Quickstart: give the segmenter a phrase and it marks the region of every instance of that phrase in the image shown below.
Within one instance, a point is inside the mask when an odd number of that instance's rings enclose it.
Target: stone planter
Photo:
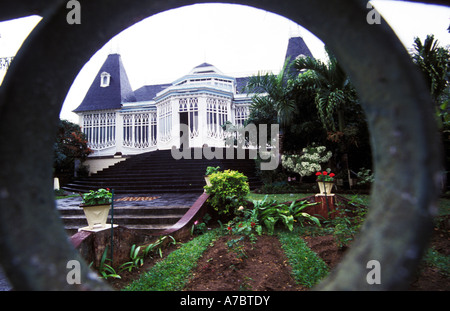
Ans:
[[[321,196],[322,195],[328,194],[327,195],[331,194],[332,190],[332,188],[334,185],[334,183],[332,182],[325,182],[319,181],[318,184]]]
[[[88,206],[84,205],[81,205],[85,214],[88,224],[88,228],[89,230],[96,229],[105,228],[107,219],[111,205],[109,204],[105,204],[107,205],[92,205]]]

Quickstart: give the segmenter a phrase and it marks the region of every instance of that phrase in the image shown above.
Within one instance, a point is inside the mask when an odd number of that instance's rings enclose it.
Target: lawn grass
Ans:
[[[433,266],[437,268],[441,274],[448,276],[450,276],[450,256],[447,256],[442,254],[437,251],[432,247],[430,247],[427,251],[423,259],[428,265]]]
[[[55,196],[55,200],[66,199],[66,198],[77,197],[79,196],[79,194],[75,194],[73,195],[69,195]]]
[[[296,230],[292,231],[293,232],[283,231],[278,232],[278,238],[282,246],[282,248],[288,259],[289,263],[292,268],[292,274],[297,283],[310,288],[314,286],[328,274],[328,267],[324,261],[313,251],[307,246],[305,241],[300,236]]]
[[[220,229],[215,229],[197,237],[186,243],[180,248],[174,251],[163,260],[157,263],[137,280],[134,281],[123,289],[125,291],[178,291],[182,290],[189,280],[192,271],[196,266],[199,259],[208,247],[212,246],[214,242],[220,235]],[[328,274],[328,270],[327,266],[320,257],[309,248],[296,230],[292,232],[286,231],[280,231],[277,236],[279,240],[292,268],[292,274],[297,283],[309,288],[313,286]]]
[[[301,199],[306,197],[312,195],[312,193],[308,194],[309,193],[296,193],[288,194],[290,193],[274,194],[265,194],[249,193],[247,196],[247,200],[253,201],[254,200],[263,200],[266,195],[268,195],[268,199],[270,200],[274,200],[278,203],[281,203]]]
[[[191,270],[196,267],[198,260],[204,252],[215,240],[220,235],[219,228],[208,232],[182,245],[179,249],[172,252],[163,260],[155,264],[148,272],[144,273],[141,277],[124,288],[125,291],[181,291],[191,276]]]

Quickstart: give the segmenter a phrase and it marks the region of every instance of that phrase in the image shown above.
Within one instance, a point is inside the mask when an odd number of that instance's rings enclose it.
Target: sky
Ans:
[[[144,85],[160,83],[170,83],[186,74],[194,67],[204,62],[211,63],[224,73],[237,77],[252,75],[260,71],[269,71],[277,73],[283,65],[288,39],[293,36],[302,36],[310,49],[314,57],[323,59],[325,55],[322,42],[306,29],[284,17],[262,10],[240,5],[222,4],[197,4],[160,13],[144,20],[125,30],[112,39],[90,59],[80,71],[66,97],[60,117],[78,123],[78,117],[71,111],[79,105],[108,54],[113,53],[120,53],[132,88],[136,89]],[[375,0],[371,3],[394,30],[406,48],[411,48],[416,35],[423,40],[427,34],[434,34],[442,46],[450,46],[450,35],[447,30],[450,23],[450,8],[446,7],[399,1]],[[0,57],[14,56],[25,38],[40,20],[38,15],[0,23]],[[0,84],[2,80],[4,72],[0,71]]]

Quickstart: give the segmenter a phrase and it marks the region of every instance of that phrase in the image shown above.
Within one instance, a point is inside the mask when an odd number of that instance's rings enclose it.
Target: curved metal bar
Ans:
[[[393,32],[384,21],[379,25],[368,25],[366,21],[366,1],[359,0],[345,1],[332,0],[328,1],[300,0],[279,1],[269,0],[244,0],[227,2],[254,6],[283,15],[307,27],[329,45],[355,84],[367,116],[371,134],[376,178],[371,204],[371,211],[359,237],[339,267],[318,289],[385,289],[405,289],[418,262],[431,232],[432,207],[437,196],[441,154],[431,109],[431,100],[422,78]],[[92,54],[117,33],[148,16],[170,9],[189,4],[214,1],[189,1],[175,0],[130,2],[122,0],[102,0],[83,2],[81,25],[66,24],[66,2],[54,0],[49,7],[45,1],[32,1],[43,15],[43,20],[27,40],[9,70],[0,91],[0,166],[0,261],[15,289],[53,290],[58,289],[109,289],[90,273],[86,264],[82,262],[82,284],[67,284],[67,262],[74,259],[82,261],[68,240],[56,210],[52,190],[52,148],[58,116],[63,100],[75,76]],[[367,270],[366,265],[369,260],[379,260],[382,268],[382,284],[370,286],[366,280]],[[20,8],[14,7],[10,13],[15,16],[19,14]],[[0,17],[8,15],[6,7]]]

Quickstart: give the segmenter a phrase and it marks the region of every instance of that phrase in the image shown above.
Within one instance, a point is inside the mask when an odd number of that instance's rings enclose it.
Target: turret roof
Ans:
[[[78,112],[98,110],[120,109],[124,102],[136,102],[136,96],[132,90],[125,70],[119,54],[110,54],[107,58],[97,74],[84,99],[80,105],[73,112]],[[110,75],[109,85],[106,87],[101,86],[102,73],[106,73]]]

